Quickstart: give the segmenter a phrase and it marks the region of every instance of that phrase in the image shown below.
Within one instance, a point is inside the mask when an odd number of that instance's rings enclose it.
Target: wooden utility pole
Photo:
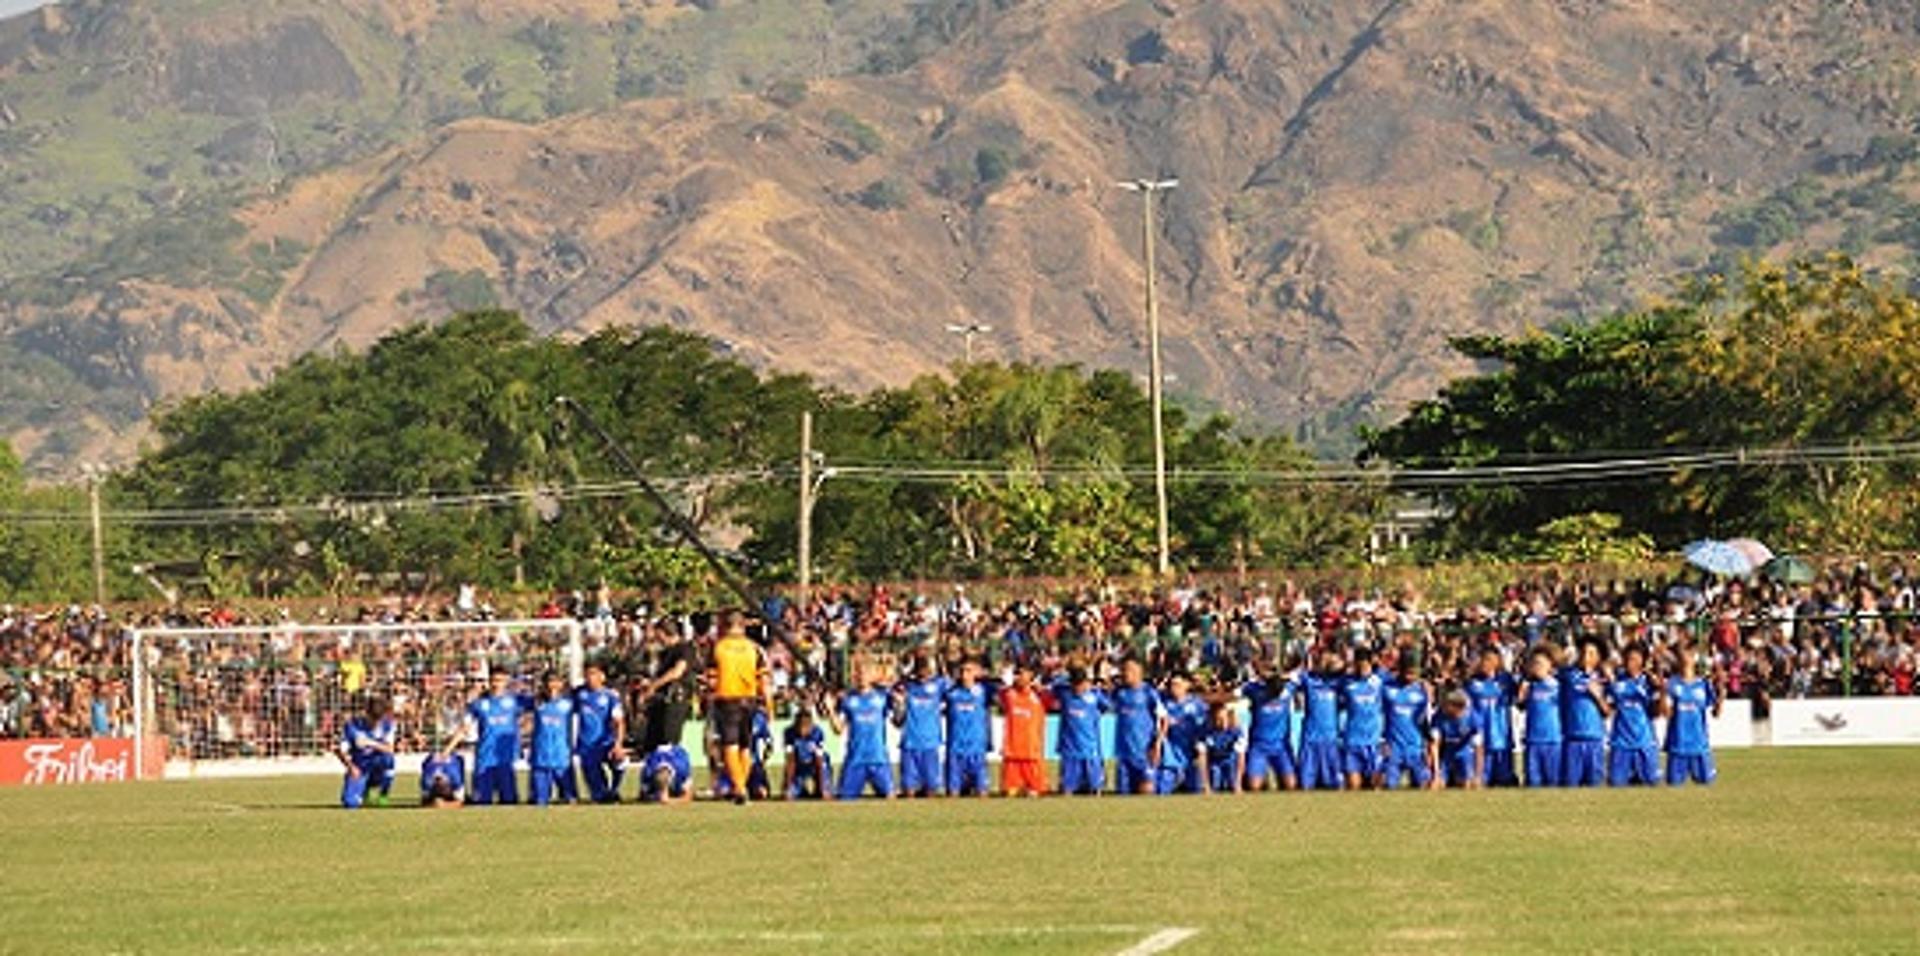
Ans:
[[[812,541],[813,482],[813,420],[811,411],[803,411],[801,420],[798,515],[798,565],[799,603],[804,606],[809,599],[812,581],[811,551]]]

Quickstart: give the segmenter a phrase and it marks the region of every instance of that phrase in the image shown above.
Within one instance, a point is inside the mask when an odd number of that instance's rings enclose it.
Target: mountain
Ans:
[[[558,334],[641,321],[697,329],[752,360],[851,387],[899,382],[959,357],[947,322],[987,322],[982,357],[1143,367],[1141,204],[1116,178],[1178,175],[1157,230],[1168,361],[1176,397],[1337,447],[1355,423],[1390,417],[1461,369],[1447,338],[1569,319],[1657,293],[1671,274],[1730,266],[1741,257],[1839,246],[1881,270],[1913,274],[1920,239],[1920,15],[1910,2],[1611,0],[1132,0],[704,0],[86,0],[0,22],[0,360],[0,427],[42,475],[128,452],[155,404],[206,389],[247,387],[304,351],[364,344],[399,325],[498,301]]]

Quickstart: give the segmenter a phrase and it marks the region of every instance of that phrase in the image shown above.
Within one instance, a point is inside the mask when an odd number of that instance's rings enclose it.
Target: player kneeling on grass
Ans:
[[[1162,701],[1165,720],[1155,792],[1164,795],[1179,793],[1200,793],[1204,791],[1203,773],[1197,767],[1199,745],[1208,728],[1208,709],[1206,703],[1191,693],[1191,679],[1184,673],[1177,672],[1169,678],[1167,697]]]
[[[1610,681],[1607,690],[1613,713],[1608,760],[1609,784],[1615,787],[1655,785],[1659,784],[1658,761],[1658,746],[1653,733],[1650,712],[1656,705],[1655,688],[1645,671],[1646,651],[1638,646],[1631,646],[1625,652],[1624,672]]]
[[[1208,728],[1197,749],[1196,774],[1202,781],[1203,793],[1241,793],[1246,767],[1244,736],[1233,711],[1226,702],[1215,702],[1209,707]]]
[[[802,709],[783,733],[785,753],[785,779],[783,788],[787,799],[830,799],[832,794],[832,774],[830,758],[826,752],[824,733],[815,721],[811,711]]]
[[[882,799],[892,799],[893,774],[889,759],[886,730],[892,705],[892,698],[881,686],[884,674],[879,667],[862,666],[862,689],[843,694],[838,705],[831,713],[835,731],[846,738],[837,796],[844,800],[859,799],[869,790]]]
[[[1484,738],[1479,719],[1473,712],[1470,696],[1464,691],[1456,690],[1447,695],[1441,716],[1435,721],[1431,733],[1436,746],[1441,780],[1447,788],[1479,789],[1485,778],[1485,759]]]
[[[1057,750],[1060,769],[1060,792],[1064,795],[1098,795],[1105,786],[1105,765],[1101,743],[1101,724],[1103,715],[1111,709],[1107,693],[1095,687],[1085,668],[1075,667],[1069,673],[1069,678],[1054,689],[1053,694],[1059,708]]]
[[[1680,675],[1667,683],[1664,696],[1668,719],[1665,744],[1667,756],[1667,784],[1677,786],[1689,781],[1702,785],[1712,784],[1716,776],[1708,735],[1708,714],[1718,717],[1721,709],[1720,696],[1709,681],[1698,677],[1696,660],[1692,649],[1687,649],[1680,654]]]
[[[557,797],[562,803],[573,804],[579,799],[573,765],[577,732],[575,698],[568,690],[565,679],[556,673],[547,675],[543,696],[536,708],[530,756],[530,780],[531,800],[534,805],[547,806]]]
[[[390,715],[390,706],[383,698],[368,702],[364,716],[349,720],[336,753],[347,771],[341,794],[341,805],[347,809],[358,809],[363,805],[370,790],[378,791],[373,801],[379,806],[386,806],[394,775],[396,726]]]
[[[1398,681],[1386,689],[1386,734],[1387,750],[1383,782],[1387,789],[1395,789],[1404,781],[1416,789],[1430,788],[1433,778],[1430,726],[1431,722],[1431,694],[1427,684],[1421,679],[1419,665],[1409,656],[1402,659]]]
[[[641,802],[668,804],[683,804],[691,802],[691,762],[684,748],[677,744],[659,746],[648,755],[642,767]]]
[[[955,796],[987,797],[992,790],[986,761],[991,739],[988,690],[980,681],[980,665],[972,660],[963,662],[959,678],[947,690],[944,703],[946,719],[946,793]]]
[[[1004,722],[1004,742],[1002,752],[1002,793],[1006,796],[1036,797],[1046,793],[1045,751],[1046,699],[1032,683],[1033,674],[1031,666],[1022,663],[1016,667],[1014,683],[1002,692],[1000,701]]]
[[[464,801],[465,769],[463,760],[457,755],[429,753],[423,761],[420,773],[421,806],[435,808],[456,808],[462,806]]]

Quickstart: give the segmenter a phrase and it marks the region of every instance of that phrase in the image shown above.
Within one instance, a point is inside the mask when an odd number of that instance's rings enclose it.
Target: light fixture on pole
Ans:
[[[976,336],[987,334],[993,332],[994,327],[976,322],[964,324],[948,324],[944,327],[949,333],[959,335],[964,338],[964,347],[965,363],[970,366],[974,361],[974,343]]]
[[[1157,301],[1155,246],[1155,206],[1159,194],[1178,187],[1179,179],[1141,180],[1117,183],[1120,188],[1141,194],[1143,201],[1143,238],[1145,262],[1145,306],[1147,317],[1149,344],[1149,387],[1153,430],[1157,521],[1157,574],[1164,579],[1171,571],[1163,405],[1165,379],[1163,374]]]

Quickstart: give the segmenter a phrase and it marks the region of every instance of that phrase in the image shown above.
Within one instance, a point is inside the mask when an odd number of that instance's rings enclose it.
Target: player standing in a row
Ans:
[[[1711,682],[1698,676],[1696,658],[1689,649],[1679,655],[1680,676],[1668,682],[1665,688],[1665,698],[1668,721],[1665,745],[1667,753],[1667,784],[1679,785],[1689,781],[1702,785],[1711,784],[1717,776],[1708,737],[1708,716],[1718,717],[1722,706],[1720,696]]]
[[[627,728],[625,710],[619,693],[607,687],[605,669],[595,662],[585,669],[585,684],[574,693],[578,721],[577,753],[588,796],[595,803],[613,803],[618,801],[627,757],[624,744]]]
[[[750,771],[749,749],[752,744],[755,711],[763,707],[770,721],[774,713],[769,668],[764,649],[747,637],[742,617],[735,611],[725,617],[722,636],[712,648],[713,667],[709,677],[713,689],[710,713],[715,722],[733,802],[740,806],[747,803]]]

